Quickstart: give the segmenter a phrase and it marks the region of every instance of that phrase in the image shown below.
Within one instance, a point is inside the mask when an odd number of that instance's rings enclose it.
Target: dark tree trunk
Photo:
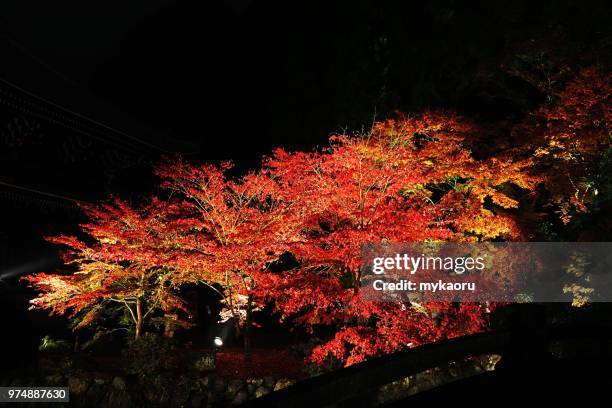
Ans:
[[[176,327],[176,322],[178,319],[178,315],[176,314],[167,314],[166,313],[165,318],[164,337],[169,338],[173,338],[174,336],[175,331]]]
[[[244,345],[245,359],[250,362],[251,358],[251,336],[252,314],[252,296],[250,293],[248,296],[247,305],[246,318],[244,334]]]
[[[137,298],[136,303],[136,321],[135,336],[135,340],[138,340],[142,332],[143,318],[142,307],[141,300]]]

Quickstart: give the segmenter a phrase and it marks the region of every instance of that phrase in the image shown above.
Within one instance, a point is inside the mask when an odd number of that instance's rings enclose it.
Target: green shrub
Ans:
[[[46,354],[56,354],[63,353],[71,351],[71,346],[69,342],[65,340],[59,339],[53,339],[47,335],[42,338],[38,348],[41,353]]]
[[[123,353],[126,365],[126,372],[144,377],[177,368],[180,361],[177,348],[175,342],[170,339],[151,333],[144,333],[139,339],[130,343]]]

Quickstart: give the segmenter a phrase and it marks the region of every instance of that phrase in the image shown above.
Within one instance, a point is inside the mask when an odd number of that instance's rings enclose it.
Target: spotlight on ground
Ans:
[[[215,337],[213,341],[214,345],[218,347],[224,346],[223,345],[223,341],[221,337]]]

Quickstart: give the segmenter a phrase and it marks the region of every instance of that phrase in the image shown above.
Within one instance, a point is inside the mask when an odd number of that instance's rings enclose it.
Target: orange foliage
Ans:
[[[81,312],[85,312],[77,328],[91,324],[103,305],[111,302],[123,305],[136,326],[136,338],[140,334],[145,319],[156,310],[166,311],[185,310],[183,302],[175,293],[180,283],[166,265],[171,256],[169,252],[162,249],[171,245],[161,233],[166,227],[160,212],[164,204],[154,199],[151,204],[140,208],[134,208],[118,199],[108,204],[81,207],[91,221],[80,226],[92,242],[88,244],[74,237],[64,235],[48,239],[52,242],[69,248],[64,252],[65,264],[74,266],[75,270],[71,273],[60,273],[51,275],[43,273],[31,275],[24,278],[42,294],[31,301],[31,308],[51,309],[51,313],[75,315]]]
[[[532,155],[536,158],[533,173],[542,175],[546,188],[551,195],[553,204],[558,206],[560,216],[564,223],[569,223],[574,212],[587,212],[589,204],[597,193],[597,187],[593,182],[599,156],[611,147],[611,135],[610,120],[612,116],[611,98],[612,94],[612,75],[600,71],[593,67],[581,70],[578,74],[556,97],[555,103],[543,106],[524,121],[513,129],[513,135],[522,145],[515,150],[517,155]]]
[[[592,69],[584,71],[558,95],[558,103],[543,107],[513,129],[505,143],[515,147],[474,153],[493,130],[448,112],[430,112],[377,123],[366,136],[332,136],[329,147],[318,152],[289,152],[279,149],[265,159],[261,170],[236,179],[226,176],[230,164],[196,166],[175,158],[155,170],[170,198],[136,210],[119,201],[107,206],[85,208],[92,222],[82,227],[95,241],[92,245],[64,236],[53,240],[69,247],[68,260],[76,265],[78,272],[68,275],[35,275],[27,279],[43,293],[31,302],[34,308],[49,308],[58,313],[92,309],[109,300],[127,303],[140,300],[145,307],[167,309],[182,307],[172,290],[186,282],[203,282],[219,291],[231,315],[242,315],[245,296],[272,303],[281,318],[312,331],[321,326],[333,327],[335,335],[315,349],[311,359],[320,363],[331,355],[347,364],[403,348],[486,329],[489,307],[477,304],[367,303],[360,296],[360,257],[362,244],[373,242],[520,240],[527,236],[520,222],[519,205],[532,200],[540,183],[549,191],[553,202],[561,208],[563,221],[569,221],[570,207],[583,212],[596,188],[589,184],[589,175],[599,153],[610,146],[610,77]],[[282,255],[291,253],[298,264],[283,268]]]

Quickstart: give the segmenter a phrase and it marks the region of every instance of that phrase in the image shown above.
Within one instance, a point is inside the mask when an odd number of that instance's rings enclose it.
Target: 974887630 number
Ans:
[[[0,402],[69,402],[69,391],[68,387],[0,387]]]

